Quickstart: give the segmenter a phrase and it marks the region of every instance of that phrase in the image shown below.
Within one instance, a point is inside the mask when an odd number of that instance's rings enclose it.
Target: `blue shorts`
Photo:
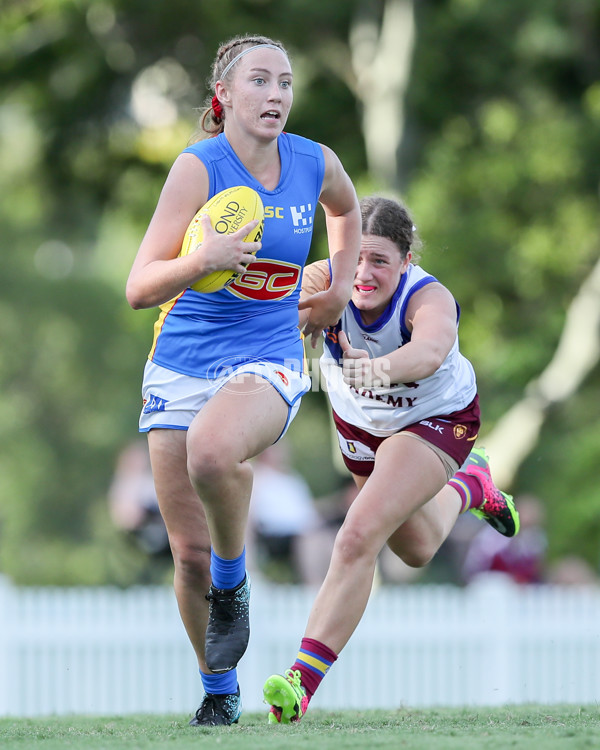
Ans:
[[[147,432],[154,428],[181,430],[187,430],[196,415],[210,398],[242,374],[254,374],[255,378],[250,383],[249,389],[258,391],[271,386],[277,390],[288,405],[288,418],[280,437],[284,434],[298,411],[302,396],[310,389],[311,381],[307,374],[294,371],[281,365],[262,361],[243,364],[221,376],[209,379],[197,378],[175,372],[149,361],[145,365],[142,389],[143,406],[139,422],[139,432]]]

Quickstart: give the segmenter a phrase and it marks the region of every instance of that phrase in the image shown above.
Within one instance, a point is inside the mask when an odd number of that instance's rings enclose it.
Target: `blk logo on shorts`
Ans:
[[[433,422],[429,420],[421,420],[419,423],[441,434],[444,434],[444,427],[437,423]]]

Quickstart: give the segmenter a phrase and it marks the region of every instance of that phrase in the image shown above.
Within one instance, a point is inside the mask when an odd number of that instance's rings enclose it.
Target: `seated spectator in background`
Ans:
[[[253,461],[254,476],[249,515],[249,536],[246,547],[249,568],[281,582],[304,582],[298,541],[301,536],[311,531],[321,523],[310,489],[301,475],[291,467],[288,444],[282,440],[269,447]]]
[[[599,582],[598,576],[592,565],[591,565],[583,558],[577,555],[567,555],[557,560],[549,567],[547,579],[549,583],[560,586],[596,586]]]
[[[358,493],[358,489],[352,480],[348,480],[338,489],[330,494],[316,499],[315,504],[319,511],[319,522],[311,528],[306,530],[297,540],[298,560],[301,573],[301,582],[311,586],[320,586],[324,579],[327,572],[336,535],[342,524],[349,507]]]
[[[159,510],[151,469],[148,448],[145,441],[134,441],[125,447],[118,458],[112,482],[108,493],[109,511],[114,524],[120,529],[128,533],[142,550],[152,556],[170,556],[170,549],[166,529]]]
[[[300,536],[297,540],[298,559],[302,583],[311,586],[321,586],[327,572],[336,536],[352,503],[359,491],[354,481],[348,479],[337,490],[328,495],[316,499],[315,504],[320,514],[320,523]],[[386,547],[380,553],[374,585],[412,583],[421,577],[422,569],[410,568]],[[477,521],[473,518],[474,522],[479,525]]]
[[[448,583],[456,585],[464,584],[464,562],[468,551],[474,538],[482,529],[479,520],[471,514],[467,513],[460,516],[452,530],[430,565],[427,575],[426,582],[441,583]]]
[[[494,532],[491,527],[485,526],[473,537],[465,557],[463,569],[464,580],[468,583],[481,574],[492,572],[503,573],[519,584],[543,583],[546,577],[545,565],[546,561],[547,538],[545,529],[546,519],[545,509],[541,500],[533,495],[523,495],[514,501],[520,516],[521,528],[518,536],[510,538],[505,537]]]

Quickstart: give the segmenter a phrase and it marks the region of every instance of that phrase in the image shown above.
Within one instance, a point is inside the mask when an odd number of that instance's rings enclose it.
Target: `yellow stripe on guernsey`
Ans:
[[[178,300],[183,295],[184,291],[182,293],[162,305],[159,306],[161,311],[158,318],[154,324],[154,334],[153,343],[150,351],[148,357],[151,361],[153,358],[159,336],[168,315]]]
[[[298,654],[298,661],[301,661],[312,667],[322,673],[326,673],[332,664],[324,660],[318,658],[313,655],[306,652],[307,651],[300,650]]]

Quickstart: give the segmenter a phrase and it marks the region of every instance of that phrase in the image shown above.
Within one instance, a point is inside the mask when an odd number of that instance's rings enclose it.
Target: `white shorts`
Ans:
[[[219,377],[207,379],[191,377],[160,366],[148,360],[145,366],[142,389],[143,406],[139,422],[139,432],[147,432],[154,428],[181,430],[187,430],[196,415],[211,397],[241,374],[251,373],[256,376],[251,386],[256,391],[272,386],[277,390],[288,405],[288,415],[284,429],[278,439],[285,433],[299,409],[302,395],[310,389],[311,381],[307,374],[297,372],[283,366],[267,362],[246,363]]]

